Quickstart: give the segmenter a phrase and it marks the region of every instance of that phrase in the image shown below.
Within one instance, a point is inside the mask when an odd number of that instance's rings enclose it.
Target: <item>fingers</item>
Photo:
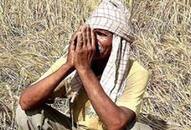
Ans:
[[[82,27],[82,25],[80,25],[77,30],[78,31],[75,31],[72,35],[69,43],[69,47],[71,50],[75,50],[77,41],[78,34],[80,31]]]
[[[77,37],[76,33],[73,33],[69,43],[69,45],[71,49],[74,48],[75,44],[75,40]]]
[[[95,34],[92,28],[91,31],[91,44],[92,48],[94,48],[95,50],[96,46],[96,44],[95,46],[96,42],[96,39]]]
[[[80,33],[82,32],[78,33],[77,37],[77,41],[76,50],[80,50],[82,48],[83,42],[82,33]]]
[[[87,39],[86,37],[87,41],[87,47],[90,48],[91,46],[91,29],[88,25],[87,27],[86,32]]]
[[[75,42],[73,43],[72,43],[71,47],[76,50],[77,49],[79,50],[83,48],[86,49],[84,48],[89,49],[93,49],[91,48],[95,49],[95,35],[93,29],[91,29],[88,25],[84,25],[79,28],[79,32],[76,33],[76,44],[75,46]],[[73,42],[74,41],[75,41],[74,39]]]
[[[74,51],[76,47],[75,42],[75,40],[73,40],[70,44],[69,49],[70,47],[70,50]]]
[[[85,24],[82,28],[81,33],[82,31],[83,43],[83,44],[84,49],[87,45],[87,26]]]
[[[93,31],[89,26],[90,25],[85,25],[85,27],[84,25],[82,29],[83,33],[83,46],[85,49],[85,47],[89,48],[93,48],[91,47],[95,48],[95,35]]]

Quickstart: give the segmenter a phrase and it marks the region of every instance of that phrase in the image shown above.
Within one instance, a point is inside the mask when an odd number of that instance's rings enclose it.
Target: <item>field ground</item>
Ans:
[[[139,120],[148,124],[156,130],[184,130],[191,129],[191,61],[191,0],[126,0],[126,3],[129,4],[132,14],[131,20],[133,25],[134,35],[136,39],[132,46],[132,57],[137,60],[149,70],[152,74],[144,100]],[[63,49],[68,42],[71,35],[78,26],[81,21],[88,16],[89,12],[97,5],[98,1],[86,0],[32,0],[0,0],[0,129],[4,130],[15,129],[16,127],[14,119],[15,117],[15,109],[18,97],[22,89],[40,77],[57,58],[64,54]],[[58,101],[55,106],[60,109],[62,104]]]

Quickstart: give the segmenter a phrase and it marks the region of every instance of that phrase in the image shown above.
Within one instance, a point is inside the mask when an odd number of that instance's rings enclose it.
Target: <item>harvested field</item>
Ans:
[[[127,5],[131,8],[132,15],[131,19],[133,26],[134,35],[136,39],[132,46],[132,57],[137,60],[149,70],[152,74],[144,99],[141,111],[138,119],[142,122],[146,123],[156,130],[191,130],[191,41],[191,0],[126,0]],[[81,21],[86,18],[91,10],[96,7],[98,0],[32,0],[0,0],[0,129],[5,130],[11,130],[17,127],[14,120],[15,116],[15,110],[18,98],[23,88],[38,79],[50,66],[54,61],[64,54],[63,48],[67,44],[72,34],[79,25]],[[60,109],[63,105],[59,100],[54,106]]]

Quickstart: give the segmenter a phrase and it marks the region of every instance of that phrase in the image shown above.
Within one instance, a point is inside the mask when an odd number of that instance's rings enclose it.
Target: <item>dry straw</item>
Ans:
[[[139,61],[143,65],[150,70],[152,74],[144,100],[139,120],[148,124],[155,129],[162,130],[171,129],[191,129],[191,68],[191,34],[191,2],[188,0],[130,0],[125,2],[130,4],[132,12],[132,16],[131,20],[133,24],[136,40],[132,46],[132,57]],[[14,120],[16,103],[21,90],[35,80],[48,69],[49,66],[58,58],[65,53],[63,49],[68,42],[71,35],[83,19],[87,17],[88,13],[94,8],[98,1],[88,0],[86,1],[80,0],[0,0],[0,129],[15,129],[16,127]],[[62,108],[59,101],[55,106]]]

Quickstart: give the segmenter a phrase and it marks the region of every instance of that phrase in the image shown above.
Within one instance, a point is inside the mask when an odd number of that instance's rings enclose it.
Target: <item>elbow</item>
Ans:
[[[115,118],[114,123],[113,121],[112,125],[106,125],[108,126],[107,129],[110,130],[122,130],[126,129],[128,125],[130,125],[134,120],[135,122],[136,116],[135,114],[130,117],[123,113],[121,113],[121,117],[119,114],[119,116]]]
[[[126,122],[125,122],[121,120],[116,120],[114,121],[116,122],[106,128],[109,130],[124,130],[126,126]]]
[[[24,110],[25,111],[30,109],[29,101],[27,101],[27,99],[23,96],[25,95],[21,95],[19,99],[19,105],[21,106],[22,110]]]

